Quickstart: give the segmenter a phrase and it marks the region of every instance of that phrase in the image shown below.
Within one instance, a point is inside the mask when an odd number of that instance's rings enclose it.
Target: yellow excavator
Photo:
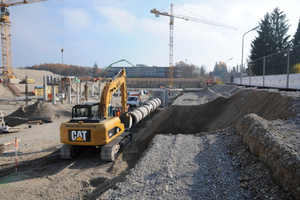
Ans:
[[[121,69],[112,79],[108,81],[104,87],[101,97],[100,103],[87,103],[75,105],[72,109],[72,119],[61,124],[60,129],[60,141],[64,144],[61,148],[60,153],[62,159],[71,159],[75,157],[88,146],[101,147],[101,160],[108,161],[114,161],[121,151],[124,148],[130,144],[132,139],[132,134],[129,132],[132,122],[131,116],[128,114],[126,82],[126,74],[125,69]],[[122,110],[111,107],[113,95],[120,87],[121,93],[121,98]]]

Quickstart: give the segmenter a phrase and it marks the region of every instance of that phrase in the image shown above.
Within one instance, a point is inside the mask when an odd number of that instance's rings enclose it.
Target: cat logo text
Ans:
[[[90,132],[92,131],[89,130],[69,130],[69,141],[82,142],[87,142],[91,141],[91,136]]]

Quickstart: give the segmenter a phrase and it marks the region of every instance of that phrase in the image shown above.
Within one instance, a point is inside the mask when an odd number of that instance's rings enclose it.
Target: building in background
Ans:
[[[130,78],[168,78],[169,76],[169,67],[149,67],[145,65],[138,64],[137,67],[111,67],[106,70],[103,74],[102,76],[105,78],[110,78],[117,74],[120,70],[120,69],[125,68],[127,77]],[[178,68],[174,67],[173,70],[173,77],[176,78],[180,78],[181,76],[181,70]]]

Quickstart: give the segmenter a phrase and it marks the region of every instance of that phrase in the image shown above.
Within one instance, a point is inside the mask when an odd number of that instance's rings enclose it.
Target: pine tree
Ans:
[[[218,64],[216,61],[215,66],[213,72],[214,75],[219,75],[222,73],[220,73]]]
[[[93,68],[93,73],[95,77],[98,75],[97,72],[98,71],[98,67],[97,62],[95,62]]]
[[[286,16],[277,6],[277,9],[276,7],[271,15],[271,22],[273,30],[273,37],[275,45],[274,48],[275,48],[275,52],[281,51],[285,49],[290,47],[289,37],[290,37],[287,33],[289,29],[290,25],[288,24],[288,20],[286,20]]]
[[[292,40],[292,43],[293,49],[290,53],[290,68],[293,69],[296,65],[300,63],[300,57],[299,59],[300,51],[300,19],[298,25],[295,35],[294,33],[294,36]],[[295,70],[291,70],[292,72],[296,73],[299,71]]]
[[[296,32],[292,41],[293,47],[300,45],[300,19],[298,23],[298,27],[296,31]]]
[[[251,66],[251,71],[256,75],[263,75],[263,70],[261,62],[255,62],[259,59],[274,53],[276,53],[284,50],[290,46],[289,37],[290,37],[287,33],[290,26],[288,23],[288,20],[286,20],[286,16],[277,6],[271,14],[267,13],[264,17],[259,24],[259,30],[257,30],[258,35],[252,42],[251,47],[251,51],[250,60],[254,61]],[[268,65],[273,67],[266,68],[266,74],[275,74],[287,66],[283,63],[287,62],[285,57],[274,59],[274,57],[268,57]]]

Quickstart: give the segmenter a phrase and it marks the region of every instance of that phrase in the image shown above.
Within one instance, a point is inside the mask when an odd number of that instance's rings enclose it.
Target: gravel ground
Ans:
[[[144,156],[130,172],[125,181],[117,184],[114,190],[110,189],[99,198],[102,199],[294,199],[291,193],[285,192],[272,177],[272,171],[254,155],[249,152],[248,146],[242,144],[242,138],[235,133],[235,127],[230,128],[208,133],[201,133],[193,135],[174,135],[170,134],[166,135],[156,135],[152,142],[151,146]]]
[[[259,91],[255,89],[240,89],[230,86],[216,85],[211,88],[207,88],[200,92],[185,93],[175,101],[171,110],[171,115],[162,117],[159,125],[153,129],[160,133],[165,132],[165,134],[157,134],[152,141],[151,145],[140,160],[126,177],[124,182],[117,183],[115,187],[104,193],[99,199],[299,199],[298,193],[299,187],[291,185],[291,178],[300,179],[298,167],[300,160],[300,143],[299,139],[300,119],[299,115],[285,119],[283,117],[292,116],[291,111],[295,113],[299,112],[299,93],[278,93],[278,91]],[[253,150],[258,140],[267,145],[269,140],[275,141],[277,145],[283,143],[289,148],[283,150],[285,157],[293,156],[293,164],[283,164],[289,169],[291,165],[295,170],[287,175],[295,174],[294,176],[285,178],[281,171],[271,167],[276,165],[277,159],[271,160],[275,163],[270,163],[260,158],[270,155],[282,155],[281,149],[265,149],[259,153]],[[197,124],[195,118],[203,116],[198,111],[212,112],[212,104],[218,111],[218,116],[223,116],[222,124],[231,124],[230,114],[240,115],[235,124],[218,130],[196,133],[195,129],[201,130],[202,123]],[[247,114],[255,112],[270,119],[266,120],[252,113],[259,123],[266,124],[262,130],[257,130],[254,125],[249,134],[259,132],[257,140],[244,141],[248,127],[245,123],[251,125],[252,119]],[[282,109],[271,106],[267,102],[280,102]],[[176,132],[176,123],[185,123],[186,128],[181,128]],[[187,107],[187,105],[207,105],[207,110],[196,107]],[[220,103],[206,104],[218,98],[226,103]],[[243,90],[231,99],[225,100],[241,90]],[[184,129],[189,130],[190,134],[186,131],[181,135],[179,131],[184,131]],[[221,126],[214,123],[214,127]],[[182,116],[190,116],[183,119]],[[255,105],[260,105],[259,109]],[[193,124],[193,128],[188,127]]]
[[[219,135],[211,134],[201,137],[190,135],[173,135],[157,135],[153,140],[153,144],[147,153],[131,172],[126,181],[122,183],[117,184],[118,189],[116,191],[110,190],[103,197],[103,199],[113,199],[117,198],[124,199],[195,199],[199,198],[206,199],[247,199],[251,197],[250,192],[240,187],[239,177],[238,172],[234,170],[234,167],[224,145],[220,142]]]

